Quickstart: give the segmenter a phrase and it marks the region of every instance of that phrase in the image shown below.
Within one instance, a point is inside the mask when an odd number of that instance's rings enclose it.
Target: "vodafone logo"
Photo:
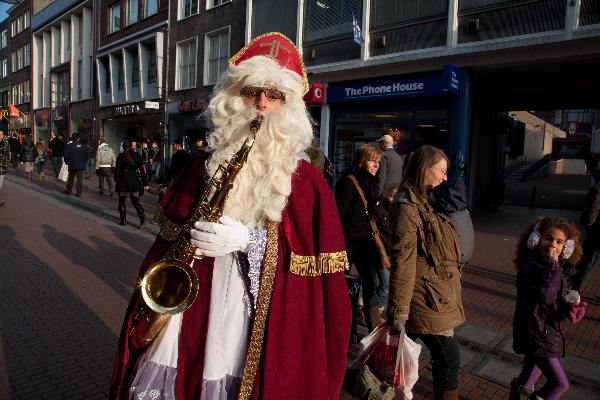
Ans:
[[[313,90],[313,99],[322,99],[323,97],[324,90],[320,87],[315,87]]]
[[[308,103],[315,104],[323,104],[325,99],[325,87],[321,84],[315,83],[310,86],[309,92],[304,96],[304,100]]]

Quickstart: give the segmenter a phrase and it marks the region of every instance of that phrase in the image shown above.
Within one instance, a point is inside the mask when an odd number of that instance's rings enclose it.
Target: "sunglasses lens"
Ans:
[[[275,89],[267,89],[263,92],[265,92],[265,96],[270,100],[283,100],[284,98],[284,94],[281,92]]]
[[[245,97],[255,97],[260,93],[261,89],[256,87],[250,86],[243,86],[241,90],[241,95]]]

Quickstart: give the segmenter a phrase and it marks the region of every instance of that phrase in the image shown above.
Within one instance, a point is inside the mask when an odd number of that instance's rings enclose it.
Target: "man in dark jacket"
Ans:
[[[72,140],[65,146],[64,153],[64,160],[68,167],[68,178],[66,187],[63,193],[66,194],[71,194],[75,176],[77,176],[76,191],[76,196],[80,197],[82,192],[83,182],[83,172],[89,156],[89,147],[81,142],[78,134],[74,134]]]
[[[16,133],[13,133],[11,137],[8,139],[9,145],[11,162],[12,166],[16,169],[18,164],[21,145]]]
[[[64,140],[62,134],[59,134],[52,139],[49,144],[49,148],[52,150],[51,155],[51,161],[52,165],[56,178],[58,178],[59,173],[62,166],[65,145]]]
[[[170,183],[174,181],[179,173],[184,167],[187,163],[192,157],[187,151],[183,149],[182,141],[176,138],[173,142],[173,146],[174,154],[172,155],[171,162],[168,173],[167,182]]]
[[[377,141],[380,141],[383,152],[381,163],[379,170],[379,182],[378,186],[379,196],[380,200],[387,200],[393,197],[399,188],[402,178],[402,173],[404,162],[404,157],[399,155],[394,148],[394,141],[391,135],[384,135]]]
[[[581,217],[581,224],[587,228],[587,234],[583,246],[583,256],[577,268],[577,273],[571,279],[573,290],[579,291],[586,276],[591,270],[600,258],[600,165],[597,161],[591,174],[594,180],[594,184],[588,191],[586,200]]]

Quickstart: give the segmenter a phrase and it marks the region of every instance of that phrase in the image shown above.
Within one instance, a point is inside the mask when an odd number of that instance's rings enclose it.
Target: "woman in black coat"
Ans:
[[[139,196],[143,194],[143,189],[148,189],[148,187],[141,157],[132,147],[132,142],[126,138],[122,143],[123,153],[119,154],[116,161],[115,176],[115,190],[118,194],[119,198],[119,203],[118,207],[120,216],[120,225],[126,225],[126,196],[129,195],[132,203],[136,210],[140,220],[140,230],[145,221],[145,217],[144,210],[139,201]]]
[[[355,265],[361,278],[363,294],[364,311],[368,311],[365,320],[370,331],[377,327],[383,321],[382,314],[387,301],[387,296],[389,280],[389,270],[382,268],[379,253],[374,241],[371,227],[363,201],[350,175],[355,177],[367,201],[370,214],[377,215],[378,191],[378,183],[377,172],[381,161],[382,153],[377,147],[367,144],[361,146],[354,155],[353,168],[352,172],[340,180],[335,187],[335,195],[346,242],[347,253],[350,263]]]

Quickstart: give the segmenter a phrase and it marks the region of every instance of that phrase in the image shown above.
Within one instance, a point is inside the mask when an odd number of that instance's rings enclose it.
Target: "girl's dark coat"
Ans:
[[[541,255],[533,255],[530,260],[524,262],[520,265],[517,277],[517,300],[513,324],[513,348],[517,354],[524,354],[536,357],[563,357],[565,353],[565,345],[563,323],[570,311],[570,306],[564,299],[571,286],[570,277],[575,273],[575,269],[567,263],[563,265],[542,259]]]
[[[133,163],[131,164],[127,162],[126,154],[124,153],[119,154],[116,161],[115,176],[115,191],[122,193],[128,192],[131,193],[139,192],[142,185],[146,187],[146,177],[143,170],[141,156],[135,152],[130,152]]]

